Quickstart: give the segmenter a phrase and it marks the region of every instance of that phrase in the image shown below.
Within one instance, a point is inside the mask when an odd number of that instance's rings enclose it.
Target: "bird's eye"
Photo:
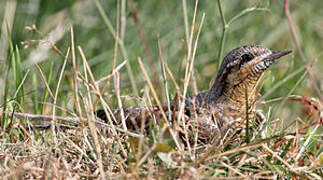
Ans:
[[[253,59],[253,56],[251,54],[247,53],[248,54],[244,54],[241,56],[242,60],[243,63],[247,62]]]

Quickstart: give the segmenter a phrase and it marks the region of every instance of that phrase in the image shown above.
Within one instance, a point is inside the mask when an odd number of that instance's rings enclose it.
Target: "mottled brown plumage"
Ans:
[[[209,91],[203,92],[194,97],[189,97],[185,99],[185,108],[183,117],[184,125],[182,122],[178,122],[179,126],[180,132],[187,132],[187,136],[191,137],[194,129],[198,129],[198,135],[199,139],[208,139],[218,135],[223,127],[236,127],[236,125],[241,125],[245,123],[246,113],[246,100],[248,100],[248,114],[251,119],[254,115],[255,109],[255,101],[257,97],[256,88],[261,76],[266,69],[279,58],[290,53],[290,50],[273,51],[257,45],[247,45],[233,50],[224,58],[217,75],[215,83]],[[145,125],[144,129],[148,129],[151,122],[161,123],[162,118],[161,111],[157,105],[152,107],[132,107],[123,109],[128,129],[140,130],[141,124]],[[169,108],[166,103],[161,108],[165,111],[168,117],[173,117],[167,120],[173,123],[178,121],[178,113],[180,102],[176,102],[172,101]],[[106,121],[107,117],[103,110],[97,110],[97,116]],[[120,119],[120,110],[114,110],[113,115]]]

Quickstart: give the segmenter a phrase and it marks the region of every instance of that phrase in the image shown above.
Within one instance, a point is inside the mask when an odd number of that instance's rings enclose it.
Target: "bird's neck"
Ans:
[[[249,77],[240,83],[235,85],[228,82],[224,79],[218,78],[208,93],[208,106],[214,109],[219,109],[222,111],[226,111],[230,116],[238,117],[242,115],[241,113],[246,112],[247,106],[249,111],[253,111],[255,107],[254,103],[257,97],[256,88],[260,78],[260,75],[256,77]]]

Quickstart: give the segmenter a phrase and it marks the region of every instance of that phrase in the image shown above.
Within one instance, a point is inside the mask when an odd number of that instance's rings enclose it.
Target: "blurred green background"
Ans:
[[[52,89],[56,88],[58,78],[64,59],[49,47],[51,41],[65,54],[70,44],[70,26],[73,25],[75,37],[75,44],[82,47],[97,80],[109,74],[112,68],[114,45],[114,39],[97,7],[102,8],[111,22],[114,30],[116,26],[117,0],[99,1],[101,6],[90,0],[16,0],[1,0],[0,5],[0,18],[2,23],[0,47],[0,87],[0,102],[3,103],[4,87],[9,58],[8,42],[5,37],[6,23],[11,31],[11,37],[13,44],[19,47],[22,64],[23,73],[30,71],[24,84],[25,102],[19,106],[22,111],[39,113],[37,106],[43,99],[45,88],[39,72],[32,63],[37,62],[46,74],[53,67],[52,77],[49,85]],[[119,46],[117,65],[127,59],[133,71],[136,84],[139,90],[139,97],[143,96],[145,83],[143,74],[136,59],[141,57],[156,87],[161,87],[162,78],[158,50],[158,36],[160,41],[163,58],[167,63],[178,82],[182,87],[185,69],[186,43],[185,26],[183,12],[183,1],[165,0],[120,0],[120,18],[125,17],[125,23],[119,22],[124,31],[120,33],[128,58],[126,59]],[[283,9],[283,0],[249,0],[243,1],[227,0],[222,2],[224,16],[227,22],[234,17],[249,8],[259,8],[259,10],[251,11],[240,17],[230,25],[227,31],[222,57],[233,48],[247,44],[259,44],[271,49],[293,49],[293,54],[283,58],[269,69],[265,76],[265,83],[260,93],[269,92],[273,86],[304,66],[297,52],[291,36]],[[208,89],[216,74],[219,63],[220,44],[223,27],[217,1],[213,0],[200,0],[197,11],[195,33],[196,35],[202,16],[205,12],[205,19],[199,39],[195,59],[195,76],[199,92]],[[311,70],[321,91],[323,83],[323,64],[322,60],[323,38],[323,0],[310,0],[308,1],[290,1],[290,10],[302,48],[309,63],[315,61]],[[67,66],[61,89],[59,93],[58,105],[73,111],[73,90],[67,76],[72,74],[72,62],[70,57]],[[265,98],[267,100],[280,97],[285,97],[304,73],[304,69],[284,83]],[[291,93],[316,98],[318,97],[306,75],[304,81]],[[121,71],[121,95],[135,95],[125,66]],[[294,110],[299,107],[293,103],[287,102],[279,116],[283,118],[290,118],[295,116]],[[189,27],[191,27],[195,1],[187,0],[187,16]],[[114,98],[113,81],[108,89],[105,97],[109,99],[111,93]],[[34,23],[43,37],[37,33],[27,30],[26,26],[31,27]],[[173,98],[175,91],[174,86],[168,80],[170,87],[169,92]],[[165,102],[165,92],[160,88],[159,95]],[[281,100],[262,107],[266,110],[276,103],[280,104]],[[77,62],[82,70],[80,55],[77,51]],[[13,96],[15,92],[9,88],[9,95]],[[6,85],[8,87],[14,87],[14,83]],[[9,71],[9,79],[13,76]],[[125,104],[130,103],[124,98]]]

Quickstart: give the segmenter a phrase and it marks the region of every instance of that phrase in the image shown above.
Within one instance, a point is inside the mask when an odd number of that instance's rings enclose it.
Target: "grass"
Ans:
[[[321,19],[323,3],[318,0],[309,2],[267,1],[203,1],[183,0],[176,3],[170,0],[158,1],[126,0],[104,1],[66,1],[58,3],[53,1],[11,1],[0,1],[0,17],[2,21],[0,44],[0,98],[0,115],[1,119],[0,140],[0,176],[7,178],[55,178],[59,179],[70,178],[147,178],[164,179],[213,178],[244,179],[248,178],[265,179],[320,179],[323,175],[322,162],[322,92],[322,66],[323,32]],[[167,122],[160,126],[154,125],[149,135],[144,136],[140,133],[127,130],[121,117],[121,127],[113,126],[114,117],[110,118],[108,124],[97,121],[92,113],[95,109],[104,108],[106,112],[123,107],[160,105],[180,96],[184,96],[208,89],[214,80],[216,72],[222,59],[229,50],[245,44],[259,44],[272,49],[293,49],[293,55],[283,58],[264,74],[261,96],[256,107],[264,112],[266,120],[259,132],[250,130],[247,137],[234,142],[228,137],[219,143],[200,145],[184,145],[176,135],[176,129]],[[43,126],[49,124],[71,126],[71,129],[56,129],[53,125],[50,131],[40,131],[29,128],[30,124]]]

